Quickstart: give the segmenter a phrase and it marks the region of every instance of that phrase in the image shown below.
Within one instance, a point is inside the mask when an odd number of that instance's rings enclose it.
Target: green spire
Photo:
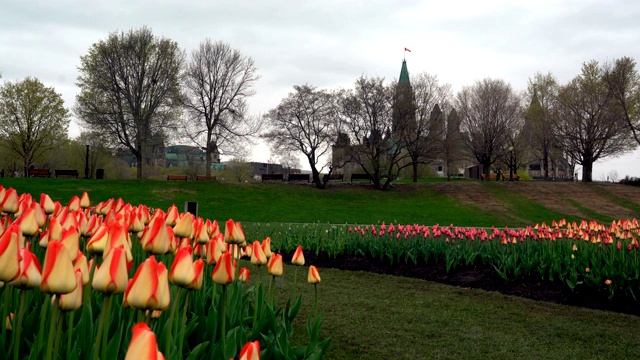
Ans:
[[[410,83],[408,71],[406,63],[406,60],[403,60],[402,65],[401,71],[398,84],[401,85],[410,85]]]

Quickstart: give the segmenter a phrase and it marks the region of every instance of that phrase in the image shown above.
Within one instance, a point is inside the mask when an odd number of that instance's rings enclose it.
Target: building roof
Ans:
[[[410,85],[410,83],[408,71],[406,63],[406,60],[403,60],[402,64],[401,71],[398,84],[401,85]]]

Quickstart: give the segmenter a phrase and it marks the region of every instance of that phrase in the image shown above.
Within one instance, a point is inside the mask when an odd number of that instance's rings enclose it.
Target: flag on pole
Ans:
[[[411,52],[411,50],[405,47],[404,50],[405,51]]]

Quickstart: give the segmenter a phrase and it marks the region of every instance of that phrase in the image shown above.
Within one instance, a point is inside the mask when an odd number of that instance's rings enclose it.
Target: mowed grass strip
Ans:
[[[322,281],[318,286],[319,310],[323,317],[322,338],[332,337],[332,343],[324,359],[546,359],[640,359],[640,337],[633,335],[640,324],[640,318],[622,314],[547,303],[475,289],[460,288],[421,280],[362,272],[341,271],[333,269],[319,269]],[[298,275],[303,298],[303,305],[294,334],[294,340],[302,345],[306,336],[306,319],[313,307],[313,286],[306,283],[306,266]],[[278,278],[277,284],[281,297],[293,296],[293,280],[294,266],[286,266],[284,277]]]

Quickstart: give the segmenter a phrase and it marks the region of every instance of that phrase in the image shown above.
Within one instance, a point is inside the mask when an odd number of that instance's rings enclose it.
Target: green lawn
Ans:
[[[639,317],[540,302],[478,290],[455,287],[413,279],[367,273],[320,269],[322,281],[319,285],[320,311],[323,315],[322,337],[332,337],[332,344],[325,359],[627,359],[640,358],[640,338],[634,334],[640,323]],[[463,205],[424,186],[408,184],[406,189],[381,192],[357,186],[320,191],[304,186],[275,184],[252,184],[238,185],[218,183],[190,182],[30,179],[2,179],[2,186],[16,188],[19,193],[27,192],[38,198],[40,193],[47,192],[55,200],[65,201],[87,190],[94,202],[120,196],[127,202],[165,208],[174,203],[180,206],[186,201],[198,201],[201,216],[223,221],[229,218],[250,222],[289,222],[376,223],[380,221],[429,224],[434,223],[481,226],[522,225],[523,220],[509,219],[484,212],[473,206]],[[534,201],[504,191],[497,185],[490,185],[492,192],[513,210],[516,217],[532,223],[557,219],[564,214],[550,211]],[[306,284],[306,270],[298,274],[303,297],[303,308],[296,324],[294,342],[305,343],[305,320],[313,305],[313,287]],[[276,286],[281,299],[292,297],[294,267],[286,266],[284,278],[277,278]],[[629,200],[619,200],[629,207],[639,205]]]

